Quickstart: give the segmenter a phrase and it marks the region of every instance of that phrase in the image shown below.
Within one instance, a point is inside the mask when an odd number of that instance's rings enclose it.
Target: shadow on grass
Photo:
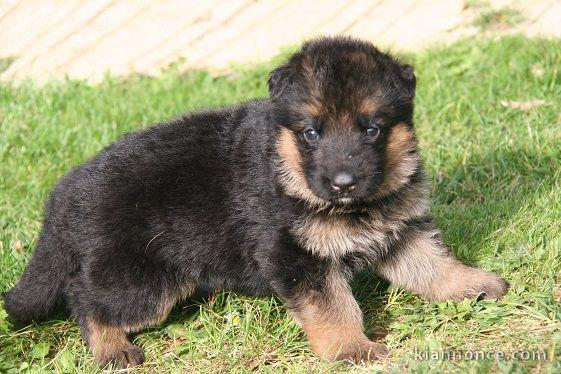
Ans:
[[[488,242],[493,240],[493,235],[519,217],[528,206],[533,207],[540,196],[536,193],[547,195],[556,188],[554,180],[555,170],[554,154],[545,154],[540,155],[517,149],[500,151],[500,161],[497,150],[489,149],[470,157],[468,167],[457,166],[457,170],[463,170],[450,178],[446,178],[438,184],[433,199],[441,203],[436,203],[434,211],[438,212],[437,222],[445,237],[447,244],[451,246],[460,260],[470,265],[477,265],[477,262],[488,256],[501,253],[505,248],[496,248],[496,253],[484,253]],[[449,191],[456,188],[456,197],[450,200]]]

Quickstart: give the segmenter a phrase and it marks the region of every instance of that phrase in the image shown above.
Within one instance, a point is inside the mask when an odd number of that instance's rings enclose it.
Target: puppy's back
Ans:
[[[227,207],[232,184],[231,167],[228,154],[236,129],[246,112],[245,105],[218,110],[192,114],[168,123],[158,124],[126,135],[104,149],[95,157],[71,171],[61,179],[52,192],[45,208],[45,217],[41,234],[34,253],[21,279],[12,290],[4,294],[6,311],[17,320],[24,322],[45,320],[62,301],[64,292],[80,294],[82,299],[87,298],[89,293],[95,294],[95,289],[84,290],[82,285],[68,283],[80,272],[82,278],[94,277],[99,284],[95,286],[119,289],[126,280],[121,277],[128,269],[138,269],[146,274],[146,285],[168,282],[162,272],[150,273],[150,268],[172,269],[200,256],[197,250],[219,247],[222,243],[219,235],[209,235],[209,228],[219,226],[228,217]]]

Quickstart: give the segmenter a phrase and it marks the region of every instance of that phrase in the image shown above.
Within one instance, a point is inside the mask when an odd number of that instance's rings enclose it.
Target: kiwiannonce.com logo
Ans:
[[[460,350],[441,350],[421,349],[415,348],[414,353],[414,358],[418,361],[423,361],[436,360],[443,361],[445,360],[454,361],[486,360],[510,360],[533,361],[549,361],[548,352],[544,350],[530,350],[508,351],[498,351]]]

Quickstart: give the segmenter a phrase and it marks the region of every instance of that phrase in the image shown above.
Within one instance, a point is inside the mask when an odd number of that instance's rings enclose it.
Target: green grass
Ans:
[[[481,8],[481,12],[474,21],[474,25],[480,28],[484,31],[494,28],[496,29],[515,26],[524,20],[524,15],[517,9],[509,7],[504,7],[497,9],[493,9],[488,5],[483,4],[479,6]]]
[[[418,76],[416,122],[426,164],[432,178],[433,214],[449,245],[464,262],[503,274],[513,287],[501,302],[432,303],[395,289],[366,271],[354,283],[354,290],[364,312],[367,332],[384,340],[393,351],[389,361],[366,368],[324,363],[312,355],[302,334],[276,298],[255,298],[221,292],[205,302],[176,308],[168,322],[136,334],[133,339],[146,350],[147,361],[138,372],[178,372],[317,371],[408,370],[414,372],[438,372],[450,370],[520,372],[561,370],[561,110],[561,42],[512,37],[495,41],[483,40],[469,41],[411,56]],[[0,291],[6,290],[18,280],[39,233],[43,201],[58,178],[74,166],[88,159],[124,132],[140,128],[152,122],[172,118],[187,110],[229,104],[266,94],[266,73],[272,66],[266,65],[249,70],[238,70],[233,76],[214,78],[202,71],[183,75],[170,71],[160,78],[135,77],[125,80],[110,78],[93,87],[77,81],[49,85],[40,89],[28,83],[18,88],[0,85]],[[26,371],[89,372],[99,370],[81,341],[77,325],[67,317],[17,330],[12,326],[0,304],[0,371]],[[429,350],[504,352],[532,351],[545,352],[547,360],[503,359],[453,360],[422,359],[414,353]],[[544,99],[545,104],[521,110],[500,103]]]

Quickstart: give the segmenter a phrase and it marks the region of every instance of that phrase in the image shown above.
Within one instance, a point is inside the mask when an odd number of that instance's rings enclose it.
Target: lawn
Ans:
[[[365,314],[367,332],[387,343],[393,353],[387,361],[367,367],[325,363],[313,356],[303,335],[277,299],[218,293],[207,300],[176,307],[166,323],[137,333],[132,340],[146,350],[146,362],[137,372],[244,372],[256,370],[267,372],[398,370],[417,372],[450,371],[561,372],[561,41],[511,37],[498,40],[461,41],[451,46],[434,49],[404,58],[415,65],[418,82],[415,119],[424,157],[432,182],[433,214],[452,250],[466,263],[497,272],[510,281],[511,289],[502,301],[427,302],[390,285],[367,272],[359,275],[352,286]],[[123,133],[200,108],[220,106],[266,95],[266,74],[276,61],[249,69],[238,68],[229,76],[213,77],[205,72],[178,73],[172,69],[159,78],[134,76],[125,80],[109,77],[95,87],[75,80],[36,88],[31,82],[20,86],[0,85],[0,292],[10,288],[20,275],[37,239],[41,223],[43,202],[60,175],[88,159]],[[99,369],[81,341],[78,326],[64,313],[54,321],[18,329],[12,325],[0,303],[0,372],[30,371],[91,372]],[[452,359],[433,357],[437,353],[453,355]]]

